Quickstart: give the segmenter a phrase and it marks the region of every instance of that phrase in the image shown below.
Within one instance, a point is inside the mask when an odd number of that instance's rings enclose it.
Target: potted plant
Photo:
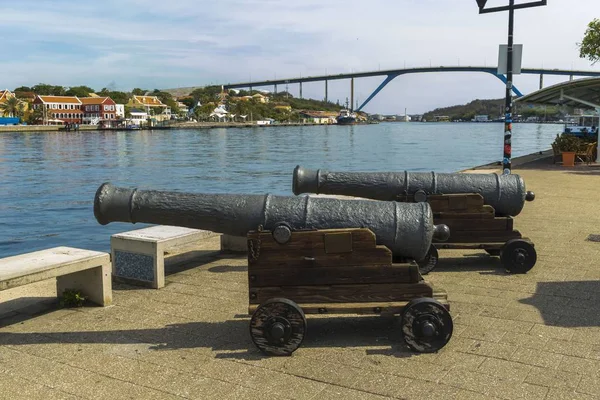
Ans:
[[[553,144],[560,151],[562,156],[563,166],[571,167],[574,166],[575,156],[580,149],[582,143],[580,139],[572,135],[567,134],[563,133],[563,134],[557,136]]]

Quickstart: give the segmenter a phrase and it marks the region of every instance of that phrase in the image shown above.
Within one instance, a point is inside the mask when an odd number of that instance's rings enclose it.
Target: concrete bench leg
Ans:
[[[57,294],[60,298],[66,289],[78,290],[91,301],[101,306],[107,306],[112,304],[112,293],[111,270],[110,263],[97,267],[57,277]]]
[[[144,286],[158,289],[165,286],[164,260],[164,253],[162,247],[154,243],[144,242],[124,241],[119,239],[113,238],[111,242],[112,252],[113,278],[118,281],[130,284]]]

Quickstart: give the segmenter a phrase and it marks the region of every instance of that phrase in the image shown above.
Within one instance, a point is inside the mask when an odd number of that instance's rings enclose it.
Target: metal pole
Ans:
[[[351,93],[350,108],[350,112],[354,111],[353,110],[354,104],[354,78],[351,78]]]
[[[539,85],[539,86],[540,91],[543,87],[543,74],[540,74]]]
[[[514,15],[514,0],[509,0],[509,7],[508,41],[507,52],[507,78],[506,89],[505,108],[506,112],[505,116],[504,141],[503,174],[511,174],[512,136],[512,119],[513,107],[512,98],[513,72],[512,68],[513,50],[513,37]]]
[[[328,80],[325,80],[325,102],[329,101],[328,100]]]
[[[299,97],[302,98],[302,82],[299,82]]]

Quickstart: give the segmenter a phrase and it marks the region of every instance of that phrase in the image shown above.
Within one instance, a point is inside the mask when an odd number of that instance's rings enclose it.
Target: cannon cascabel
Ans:
[[[237,236],[243,236],[262,225],[265,230],[272,230],[281,223],[286,223],[294,230],[303,229],[370,228],[377,236],[377,243],[387,246],[394,254],[419,260],[425,257],[434,237],[440,240],[447,239],[448,227],[444,225],[434,226],[431,208],[427,203],[402,203],[377,201],[361,199],[351,200],[305,196],[246,195],[228,194],[200,194],[120,188],[105,182],[97,191],[94,200],[94,214],[98,222],[103,225],[112,222],[137,222],[185,227],[205,230]]]
[[[298,166],[294,169],[293,176],[292,190],[295,195],[307,193],[341,195],[388,201],[396,200],[398,195],[413,195],[418,191],[423,191],[427,194],[449,194],[480,193],[484,199],[485,204],[493,206],[498,216],[516,216],[521,212],[525,201],[532,201],[535,197],[533,192],[527,192],[523,179],[519,175],[477,174],[455,173],[415,172],[333,172],[321,170],[310,170]]]

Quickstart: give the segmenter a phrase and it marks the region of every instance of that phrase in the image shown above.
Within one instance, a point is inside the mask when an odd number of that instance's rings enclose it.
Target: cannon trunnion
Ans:
[[[428,203],[431,207],[435,224],[448,226],[450,230],[449,238],[443,242],[435,239],[426,256],[418,261],[421,273],[426,274],[434,269],[438,260],[438,249],[482,249],[492,256],[500,256],[503,266],[509,271],[515,273],[526,273],[535,265],[537,258],[534,244],[513,227],[514,217],[520,213],[526,201],[533,201],[535,197],[534,193],[526,190],[524,180],[517,175],[480,174],[416,173],[406,171],[398,173],[334,172],[319,170],[310,170],[297,166],[293,173],[292,191],[297,195],[303,193],[318,193],[410,203]],[[402,255],[394,253],[397,259],[402,259]]]
[[[371,230],[364,228],[313,230],[290,230],[284,226],[275,228],[271,231],[261,230],[248,232],[248,267],[250,334],[255,345],[265,353],[275,355],[289,355],[300,346],[307,331],[306,314],[363,314],[400,315],[402,335],[407,345],[417,352],[434,352],[442,348],[451,338],[453,326],[446,293],[423,280],[417,265],[407,263],[397,264],[392,262],[392,253],[386,246],[376,245],[376,238]]]

